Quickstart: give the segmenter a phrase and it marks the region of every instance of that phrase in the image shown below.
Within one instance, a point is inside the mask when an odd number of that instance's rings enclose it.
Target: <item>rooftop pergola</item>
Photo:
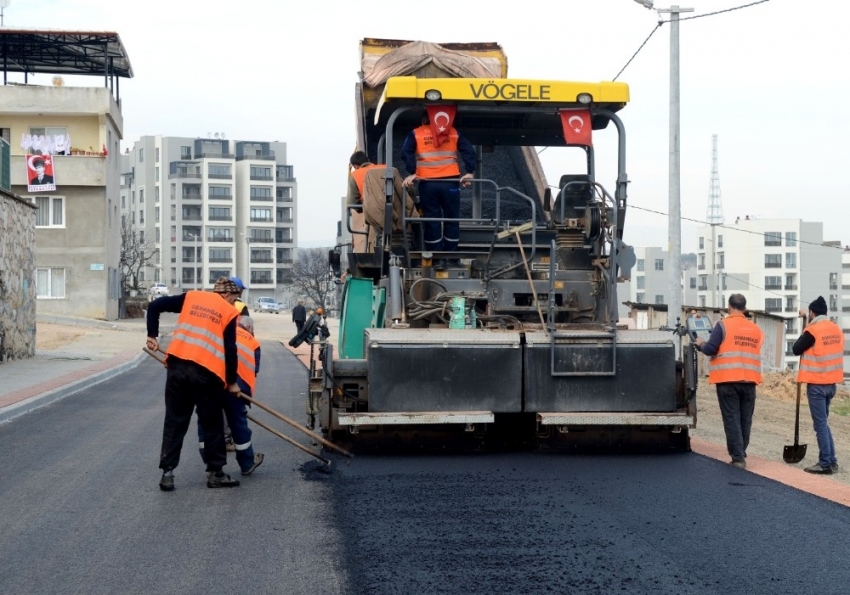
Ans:
[[[114,32],[53,30],[43,29],[16,29],[0,28],[0,63],[3,69],[3,85],[8,84],[7,73],[14,72],[24,73],[24,85],[30,74],[59,74],[104,76],[104,85],[112,90],[118,100],[119,78],[133,78],[133,71],[126,51],[118,34]]]

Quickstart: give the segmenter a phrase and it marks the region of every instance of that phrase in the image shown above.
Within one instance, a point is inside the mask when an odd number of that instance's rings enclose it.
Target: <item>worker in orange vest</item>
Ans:
[[[163,296],[149,305],[147,316],[147,334],[146,347],[153,351],[158,349],[159,318],[162,312],[180,313],[167,350],[167,376],[165,390],[165,403],[166,407],[159,467],[164,471],[159,486],[164,491],[172,491],[174,487],[173,469],[178,466],[181,448],[195,407],[205,432],[208,488],[234,487],[240,484],[222,471],[227,462],[223,433],[223,388],[238,394],[237,374],[236,311],[233,305],[240,292],[234,282],[225,277],[218,277],[213,292],[193,291],[173,296]]]
[[[742,294],[732,294],[728,299],[727,317],[715,325],[707,342],[698,337],[694,344],[702,353],[711,357],[709,364],[709,383],[715,384],[725,432],[728,452],[731,458],[731,464],[739,468],[746,468],[745,458],[750,436],[756,397],[756,386],[762,383],[761,364],[761,350],[765,335],[760,328],[745,317],[746,299]]]
[[[478,162],[474,148],[452,125],[447,129],[448,138],[441,144],[437,145],[426,113],[422,120],[422,125],[409,133],[402,146],[401,156],[407,171],[412,173],[402,182],[405,187],[410,187],[418,178],[419,184],[420,209],[424,218],[460,219],[460,186],[469,186]],[[458,251],[459,233],[459,221],[424,221],[424,243],[426,251],[437,252],[443,251],[450,252]],[[434,268],[443,268],[460,264],[454,258],[447,262],[440,259],[434,261]],[[463,162],[466,173],[461,177],[458,154]]]
[[[843,358],[844,354],[844,335],[842,329],[835,323],[827,318],[828,309],[824,297],[820,296],[810,304],[808,312],[801,311],[800,315],[808,318],[808,325],[792,347],[793,354],[800,356],[797,378],[798,383],[806,382],[807,397],[819,448],[819,458],[817,463],[803,470],[816,474],[832,474],[838,472],[838,466],[833,438],[828,422],[830,403],[836,392],[836,384],[844,382]]]
[[[350,164],[353,168],[349,176],[347,198],[347,204],[351,205],[358,204],[363,202],[364,186],[366,174],[370,169],[381,168],[386,168],[386,166],[372,164],[367,155],[364,151],[355,151],[350,158]]]

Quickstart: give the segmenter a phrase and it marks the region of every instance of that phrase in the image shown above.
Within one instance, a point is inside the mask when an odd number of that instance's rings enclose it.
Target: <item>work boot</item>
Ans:
[[[159,485],[162,491],[172,491],[175,489],[173,471],[169,469],[163,472]]]
[[[831,470],[833,474],[838,473],[839,471],[839,466],[837,462],[831,465]]]
[[[743,460],[734,460],[729,463],[735,467],[742,469],[746,469],[746,462]]]
[[[459,268],[461,267],[461,263],[459,259],[447,259],[446,262],[446,267],[449,268]]]
[[[207,488],[215,488],[238,487],[241,481],[232,479],[230,476],[220,471],[216,472],[210,470],[207,474]]]
[[[817,463],[809,467],[804,468],[804,471],[809,473],[816,474],[833,474],[833,471],[831,467],[823,467]]]
[[[444,259],[436,259],[433,261],[432,268],[435,270],[445,270],[446,268],[446,260]]]
[[[253,464],[249,467],[241,471],[241,475],[248,476],[252,474],[257,467],[261,465],[264,459],[264,454],[259,452],[255,452],[253,460]]]

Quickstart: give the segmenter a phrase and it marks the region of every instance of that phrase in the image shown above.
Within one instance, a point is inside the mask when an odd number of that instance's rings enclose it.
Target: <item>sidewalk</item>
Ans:
[[[0,425],[40,407],[50,404],[115,376],[138,365],[146,355],[142,351],[146,334],[145,319],[131,319],[112,322],[64,316],[37,316],[37,334],[75,326],[79,330],[64,341],[57,341],[57,346],[52,348],[37,348],[35,357],[23,360],[6,361],[0,364]],[[176,315],[164,314],[161,321],[161,333],[169,332],[176,320]]]

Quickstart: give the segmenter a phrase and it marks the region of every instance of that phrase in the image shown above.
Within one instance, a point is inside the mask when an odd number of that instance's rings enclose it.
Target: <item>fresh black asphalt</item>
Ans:
[[[336,455],[331,473],[320,472],[320,463],[260,429],[254,429],[255,446],[267,455],[265,463],[241,487],[227,490],[207,489],[192,427],[186,439],[173,493],[159,491],[157,462],[163,411],[164,370],[151,359],[130,372],[0,427],[0,594],[215,593],[241,594],[542,593],[710,594],[847,594],[850,590],[850,509],[694,454],[641,455],[512,453],[455,455],[362,455],[348,466]],[[257,398],[302,422],[307,379],[302,365],[278,344],[265,345]],[[309,439],[255,408],[252,414],[309,446]]]

